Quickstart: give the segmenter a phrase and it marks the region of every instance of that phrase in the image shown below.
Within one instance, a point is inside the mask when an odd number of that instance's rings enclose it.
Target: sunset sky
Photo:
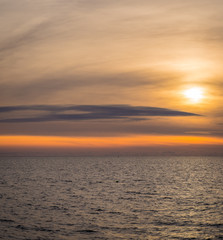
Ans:
[[[212,154],[223,154],[223,70],[223,0],[217,0],[117,0],[0,0],[0,155],[28,153],[34,154],[54,152],[58,154],[70,153],[113,152],[149,153]]]

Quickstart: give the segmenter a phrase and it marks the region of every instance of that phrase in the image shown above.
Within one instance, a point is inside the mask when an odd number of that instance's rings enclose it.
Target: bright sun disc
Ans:
[[[191,101],[189,102],[195,103],[199,103],[202,99],[204,97],[203,94],[203,89],[199,87],[192,87],[194,88],[190,88],[186,90],[183,92],[185,97],[189,99]]]

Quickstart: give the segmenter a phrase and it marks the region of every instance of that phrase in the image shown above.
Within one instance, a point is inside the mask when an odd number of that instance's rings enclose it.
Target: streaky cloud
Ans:
[[[132,121],[140,120],[144,120],[149,119],[146,117],[155,117],[161,116],[165,117],[188,116],[201,116],[201,115],[193,113],[176,110],[169,109],[165,108],[142,106],[120,105],[56,105],[22,105],[18,106],[6,106],[0,107],[0,113],[15,112],[15,117],[18,112],[20,117],[16,117],[4,119],[1,119],[0,122],[14,123],[31,122],[63,121],[72,121],[95,120],[113,120],[117,119],[134,120]],[[21,116],[23,111],[29,114],[28,118]],[[37,111],[41,111],[41,113],[37,114]],[[35,112],[34,116],[31,115]]]

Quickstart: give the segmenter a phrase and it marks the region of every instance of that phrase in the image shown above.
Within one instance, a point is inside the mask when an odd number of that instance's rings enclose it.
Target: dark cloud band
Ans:
[[[162,116],[166,117],[185,116],[201,116],[197,114],[175,110],[168,109],[164,108],[150,107],[141,106],[119,105],[64,105],[66,106],[58,105],[33,105],[27,106],[23,105],[21,106],[8,106],[0,107],[0,113],[13,112],[15,117],[0,120],[0,122],[14,123],[18,122],[35,122],[58,121],[71,121],[94,120],[110,120],[115,119],[138,120],[144,120],[148,117]],[[17,113],[21,117],[16,117]],[[27,115],[28,112],[28,117],[23,117]],[[39,114],[38,111],[42,111]]]

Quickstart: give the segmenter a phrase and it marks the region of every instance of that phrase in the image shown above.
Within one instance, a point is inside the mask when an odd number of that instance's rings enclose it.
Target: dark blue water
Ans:
[[[13,239],[47,239],[51,240],[70,239],[183,239],[223,239],[223,158],[215,157],[104,157],[97,158],[93,157],[55,158],[51,157],[13,158],[0,158],[0,184],[1,188],[0,199],[1,206],[0,211],[0,239],[8,240]]]

